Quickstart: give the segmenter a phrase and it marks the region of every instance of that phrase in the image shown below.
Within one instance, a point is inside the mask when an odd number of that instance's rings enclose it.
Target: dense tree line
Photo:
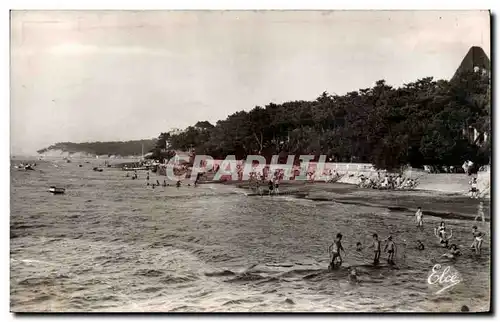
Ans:
[[[464,72],[449,81],[424,78],[397,88],[390,86],[383,80],[377,81],[373,87],[350,92],[344,95],[334,95],[324,92],[315,101],[295,101],[278,104],[271,103],[262,108],[258,106],[248,112],[239,111],[218,122],[214,126],[205,121],[189,127],[184,132],[172,135],[163,132],[158,140],[159,148],[168,150],[164,142],[170,143],[169,150],[193,150],[197,154],[206,154],[220,159],[232,153],[239,159],[251,154],[260,154],[268,158],[276,153],[281,156],[306,154],[318,156],[324,154],[338,162],[369,162],[382,169],[394,169],[407,164],[417,167],[424,165],[460,165],[466,158],[481,164],[488,163],[491,150],[490,135],[485,143],[480,146],[469,140],[463,133],[470,125],[482,132],[490,133],[490,79],[488,75],[475,72]]]
[[[52,150],[60,150],[69,153],[86,153],[92,155],[105,155],[112,156],[110,155],[123,156],[140,156],[144,147],[144,154],[156,146],[156,139],[151,139],[149,140],[116,141],[112,142],[89,142],[81,143],[63,142],[57,143],[46,148],[36,151],[41,154],[49,152]]]

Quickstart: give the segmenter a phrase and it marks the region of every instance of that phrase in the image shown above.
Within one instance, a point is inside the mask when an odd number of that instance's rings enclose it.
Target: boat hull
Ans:
[[[65,193],[65,189],[63,188],[50,187],[49,190],[50,193],[55,194],[63,194]]]

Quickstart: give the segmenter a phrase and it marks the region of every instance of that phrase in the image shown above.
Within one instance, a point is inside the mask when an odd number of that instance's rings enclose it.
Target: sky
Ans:
[[[396,86],[430,76],[439,79],[450,79],[471,46],[480,46],[490,56],[490,20],[488,11],[183,11],[11,11],[11,65],[10,100],[11,154],[33,154],[37,150],[58,142],[119,141],[157,137],[159,133],[175,128],[184,128],[202,119],[214,123],[237,111],[293,100],[315,100],[323,91],[339,94],[372,86],[377,80],[385,79],[388,84]]]

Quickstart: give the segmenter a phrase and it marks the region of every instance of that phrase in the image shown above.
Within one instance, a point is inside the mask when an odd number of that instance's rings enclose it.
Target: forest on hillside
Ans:
[[[391,170],[409,164],[415,167],[426,165],[461,165],[467,158],[479,164],[489,164],[491,152],[491,124],[490,75],[479,72],[462,72],[449,80],[435,80],[431,77],[420,79],[397,88],[390,86],[383,80],[377,81],[373,87],[349,92],[344,95],[334,95],[324,92],[314,101],[292,101],[279,104],[271,103],[263,107],[258,106],[247,112],[242,110],[231,115],[213,125],[205,121],[199,122],[180,133],[172,135],[166,132],[161,133],[152,151],[158,159],[172,155],[173,150],[192,151],[197,154],[204,154],[223,159],[226,155],[235,155],[238,159],[250,154],[259,154],[269,158],[277,153],[286,160],[286,155],[327,155],[337,162],[366,162],[374,164],[377,168]],[[466,131],[472,126],[482,133],[488,134],[485,142],[474,142],[467,138]]]
[[[46,148],[37,151],[37,153],[42,154],[52,151],[58,150],[72,154],[73,153],[85,153],[91,155],[105,155],[112,156],[110,155],[121,156],[140,156],[143,148],[145,153],[156,146],[156,140],[152,139],[148,140],[117,141],[107,142],[87,142],[81,143],[63,142],[57,143]]]

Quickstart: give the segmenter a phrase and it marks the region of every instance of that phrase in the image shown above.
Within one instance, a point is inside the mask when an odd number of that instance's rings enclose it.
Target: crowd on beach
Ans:
[[[373,266],[379,265],[382,252],[382,243],[384,243],[383,253],[387,253],[387,262],[390,266],[395,265],[395,258],[397,251],[397,247],[391,235],[381,241],[377,233],[372,234],[372,243],[367,247],[373,250]],[[453,235],[452,228],[448,229],[444,221],[441,221],[439,225],[434,230],[434,235],[438,240],[438,244],[447,250],[441,257],[448,259],[455,259],[463,254],[456,243],[451,243]],[[343,261],[341,252],[343,252],[345,257],[346,252],[342,244],[343,235],[339,232],[332,244],[328,247],[328,251],[330,258],[329,271],[341,266]],[[470,246],[471,250],[478,256],[480,256],[485,233],[479,230],[477,225],[473,224],[471,232],[472,236],[472,242]],[[423,213],[421,207],[418,207],[415,216],[415,220],[417,229],[424,229]],[[481,201],[475,221],[481,218],[483,222],[485,221],[482,201]],[[349,274],[349,278],[352,282],[357,280],[357,273],[355,268],[351,268]],[[421,251],[425,250],[425,246],[421,240],[416,240],[415,244],[415,248]],[[356,242],[356,251],[360,253],[363,249],[361,242]]]
[[[36,163],[21,163],[19,164],[14,166],[14,168],[23,170],[27,171],[30,170],[34,170],[35,166],[36,168]]]
[[[382,189],[382,190],[386,189],[395,190],[399,189],[408,190],[414,189],[418,185],[418,181],[415,179],[403,177],[401,174],[397,175],[388,175],[386,174],[383,178],[380,174],[378,171],[376,178],[371,178],[365,177],[362,173],[359,177],[358,187],[363,188]]]

